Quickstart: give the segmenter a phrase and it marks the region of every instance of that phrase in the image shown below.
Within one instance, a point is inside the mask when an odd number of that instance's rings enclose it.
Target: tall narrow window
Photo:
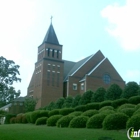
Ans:
[[[84,90],[84,83],[81,83],[81,90]]]
[[[73,90],[77,90],[77,84],[73,83]]]
[[[60,73],[57,73],[57,87],[59,87],[59,85]]]
[[[57,58],[59,58],[59,50],[57,50]]]
[[[54,57],[54,48],[52,52],[52,57]]]
[[[56,86],[54,85],[55,81],[55,72],[52,72],[52,86]]]
[[[50,71],[47,71],[47,84],[49,87],[50,83]]]
[[[50,56],[50,49],[48,47],[48,56]]]

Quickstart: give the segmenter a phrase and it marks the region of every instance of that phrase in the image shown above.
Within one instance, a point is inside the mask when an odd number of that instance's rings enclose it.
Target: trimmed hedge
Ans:
[[[75,106],[75,111],[82,111],[82,112],[86,111],[86,105],[81,105],[76,107]]]
[[[71,113],[68,115],[79,116],[84,112],[80,111],[75,111]]]
[[[125,108],[118,111],[122,113],[123,113],[130,117],[132,116],[135,111],[135,108]]]
[[[106,106],[102,107],[99,111],[100,112],[107,110],[113,110],[115,109],[111,106]]]
[[[112,114],[117,113],[113,110],[105,110],[103,111],[102,111],[98,114],[104,114],[106,116],[110,114]]]
[[[88,110],[83,113],[82,116],[85,116],[90,117],[98,113],[98,111],[94,109],[95,110]]]
[[[112,101],[112,105],[115,109],[116,108],[122,105],[123,104],[128,103],[128,100],[124,98],[123,98],[121,99],[120,99]]]
[[[49,111],[47,110],[40,110],[39,117],[49,117]]]
[[[135,105],[140,103],[140,96],[132,96],[134,97],[130,97],[128,100],[129,103],[131,104],[135,104]]]
[[[86,110],[96,109],[97,111],[99,108],[99,104],[101,103],[90,103],[86,105]]]
[[[46,124],[46,122],[48,118],[46,117],[40,117],[42,118],[38,118],[35,123],[37,125],[41,125]]]
[[[51,116],[51,117],[47,119],[47,125],[50,126],[56,126],[57,121],[63,116],[61,115],[55,115]]]
[[[25,113],[24,115],[23,113],[22,118],[22,123],[24,124],[28,123]]]
[[[31,118],[31,123],[33,123],[33,125],[40,116],[40,110],[35,110],[37,111],[33,111],[30,116]]]
[[[86,124],[89,118],[85,116],[77,116],[79,117],[74,117],[70,122],[69,127],[72,128],[85,128],[86,126]]]
[[[14,114],[6,114],[5,118],[6,116],[5,123],[6,124],[10,124],[10,119],[14,117],[16,117],[16,115]]]
[[[59,111],[61,111],[59,109],[56,109],[52,110],[48,113],[49,117],[53,116],[54,115],[59,115]]]
[[[63,108],[65,109],[60,109],[59,114],[62,115],[67,115],[75,111],[74,110],[73,108]]]
[[[101,108],[105,106],[111,106],[112,105],[112,101],[108,100],[101,102],[99,106],[99,108]]]
[[[12,117],[10,120],[10,124],[12,124],[16,123],[16,117]]]
[[[56,125],[58,126],[56,127],[68,127],[70,122],[75,116],[69,115],[65,116],[64,116],[58,120]]]
[[[137,131],[138,130],[140,129],[140,114],[136,114],[138,115],[134,115],[128,120],[126,126],[128,130],[130,127],[134,127]]]
[[[136,105],[135,108],[136,110],[140,109],[140,103]]]
[[[140,114],[140,109],[136,110],[133,114],[134,115]]]
[[[131,104],[124,104],[120,106],[117,110],[119,111],[123,109],[130,108],[135,108],[135,105]]]
[[[25,113],[25,117],[26,117],[28,123],[31,123],[31,113],[33,112],[27,112],[29,113]]]
[[[111,130],[115,130],[124,129],[126,128],[126,123],[128,119],[128,116],[123,113],[113,113],[115,114],[111,114],[107,116],[106,117],[103,122],[103,129]]]
[[[20,114],[16,116],[16,123],[22,123],[22,114]]]
[[[106,116],[105,114],[97,114],[93,116],[88,120],[86,127],[87,125],[87,128],[102,128],[102,123],[104,119]]]

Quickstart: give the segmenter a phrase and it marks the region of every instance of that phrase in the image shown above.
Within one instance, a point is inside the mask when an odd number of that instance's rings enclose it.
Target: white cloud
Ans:
[[[130,80],[139,79],[140,75],[140,70],[128,70],[126,73],[127,80],[128,79],[132,79]]]
[[[113,5],[109,5],[101,11],[101,13],[102,17],[107,18],[109,23],[109,25],[106,29],[107,31],[119,41],[124,50],[131,51],[135,51],[140,50],[140,15],[139,17],[140,9],[140,0],[126,0],[126,5],[122,6],[118,5],[120,4],[114,3]]]

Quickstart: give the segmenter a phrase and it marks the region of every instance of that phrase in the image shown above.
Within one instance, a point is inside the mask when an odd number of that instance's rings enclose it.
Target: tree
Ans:
[[[79,102],[81,98],[81,96],[82,95],[78,94],[73,98],[72,107],[75,107],[79,105]]]
[[[16,82],[21,81],[21,79],[16,76],[21,74],[19,73],[18,68],[19,70],[19,65],[15,65],[15,62],[11,60],[7,60],[7,59],[1,56],[0,59],[0,103],[1,105],[5,105],[10,102],[15,98],[19,96],[20,95],[20,91],[18,91],[16,92],[14,88],[13,86],[12,88],[13,83]]]
[[[139,89],[140,89],[138,84],[135,82],[128,82],[125,86],[122,96],[122,97],[127,98],[138,95],[139,91]]]
[[[26,99],[25,97],[24,106],[25,108],[25,112],[30,112],[35,110],[35,105],[36,107],[37,100],[31,97],[27,97]]]
[[[89,90],[85,92],[82,96],[79,103],[80,105],[84,105],[91,102],[92,94],[93,96],[93,91]]]
[[[92,97],[91,102],[100,102],[104,101],[104,99],[106,92],[105,88],[101,87],[97,89],[95,93],[94,93]]]
[[[110,100],[114,100],[119,99],[122,93],[122,89],[116,84],[112,84],[108,89],[105,95],[105,99]]]
[[[65,101],[66,100],[62,97],[58,99],[55,104],[56,108],[61,109]]]
[[[72,96],[68,96],[68,98],[67,96],[64,102],[63,107],[64,107],[68,108],[72,106],[73,98]]]

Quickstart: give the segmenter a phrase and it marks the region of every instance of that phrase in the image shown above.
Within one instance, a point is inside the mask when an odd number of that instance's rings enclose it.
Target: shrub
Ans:
[[[135,105],[131,104],[125,104],[121,105],[118,109],[118,111],[123,110],[121,109],[131,108],[135,108]]]
[[[96,110],[88,110],[86,111],[81,115],[84,116],[90,117],[98,113],[98,111]]]
[[[84,111],[82,112],[86,111],[86,105],[81,105],[76,107],[75,106],[75,111]]]
[[[112,114],[116,112],[113,110],[104,110],[99,113],[100,114],[104,114],[106,116],[110,114]]]
[[[51,116],[51,117],[47,119],[47,125],[50,126],[56,126],[57,121],[63,116],[61,115],[55,115]]]
[[[59,109],[53,109],[55,110],[51,110],[49,113],[49,117],[55,115],[59,115]]]
[[[126,128],[126,123],[128,119],[128,116],[123,113],[113,113],[115,114],[111,114],[107,116],[106,117],[103,122],[103,128],[109,130],[115,130],[122,129]]]
[[[47,118],[48,117],[40,117],[42,118],[38,118],[35,123],[37,125],[41,125],[46,124]]]
[[[25,113],[25,117],[26,117],[28,123],[31,123],[31,113],[33,112],[27,112],[29,113]]]
[[[37,111],[33,111],[30,116],[31,118],[31,123],[35,123],[36,121],[40,116],[40,110],[35,110]]]
[[[112,105],[114,108],[118,108],[117,107],[122,105],[123,104],[128,103],[128,100],[124,98],[120,98],[122,99],[119,99],[112,101]]]
[[[61,109],[59,112],[60,115],[67,115],[74,111],[74,109],[72,108],[63,108],[65,109]]]
[[[101,103],[90,103],[86,105],[86,110],[94,109],[98,110],[99,108],[99,104]]]
[[[140,109],[136,110],[133,114],[134,115],[140,114]]]
[[[111,110],[115,109],[111,106],[106,106],[102,107],[99,111],[100,112],[107,110]]]
[[[136,110],[140,109],[140,103],[136,105],[135,108]]]
[[[85,128],[86,126],[87,120],[88,122],[88,117],[84,116],[77,116],[79,117],[74,117],[70,122],[69,127],[72,128]]]
[[[69,114],[70,115],[75,116],[79,116],[84,112],[80,111],[76,111]]]
[[[104,119],[106,116],[107,115],[101,114],[97,114],[93,116],[88,120],[86,127],[87,125],[87,128],[102,128],[102,123]]]
[[[118,111],[122,113],[123,113],[130,117],[132,116],[135,111],[135,108],[125,108]]]
[[[99,106],[99,108],[101,108],[105,106],[111,106],[112,102],[113,101],[107,100],[102,102],[101,102]]]
[[[16,119],[16,123],[22,123],[22,114],[18,115],[17,115]]]
[[[129,97],[128,102],[131,104],[136,104],[140,103],[140,96],[134,96],[130,98]]]
[[[10,120],[10,124],[12,124],[16,123],[16,117],[12,117]]]
[[[22,123],[24,124],[28,122],[25,114],[23,115],[22,116]]]
[[[39,117],[49,117],[49,114],[48,116],[49,112],[48,110],[41,110],[39,114]]]
[[[5,124],[10,124],[10,119],[17,116],[14,114],[6,114],[5,118],[6,116],[5,120]]]
[[[60,127],[68,127],[70,122],[75,116],[71,115],[66,115],[68,116],[64,116],[57,121],[57,126]]]
[[[137,131],[140,127],[140,114],[136,114],[138,115],[134,115],[128,120],[126,125],[127,129],[131,127],[134,127]]]

